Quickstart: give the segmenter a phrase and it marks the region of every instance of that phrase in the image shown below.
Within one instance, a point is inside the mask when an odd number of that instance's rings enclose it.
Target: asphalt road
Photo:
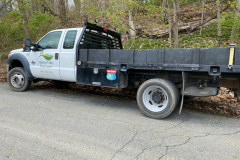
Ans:
[[[240,120],[227,117],[191,111],[184,109],[180,116],[176,113],[164,120],[155,120],[143,116],[137,107],[136,103],[110,98],[101,97],[93,95],[65,93],[46,88],[35,89],[22,93],[11,92],[6,84],[0,84],[0,160],[14,159],[21,160],[29,159],[33,160],[37,159],[52,160],[82,160],[80,159],[95,160],[99,159],[103,160],[118,159],[122,160],[139,159],[145,159],[149,160],[162,159],[172,160],[179,159],[197,159],[201,160],[206,159],[226,160],[233,159],[240,159]]]

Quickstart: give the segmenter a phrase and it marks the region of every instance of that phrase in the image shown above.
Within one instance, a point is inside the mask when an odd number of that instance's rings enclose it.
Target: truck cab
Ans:
[[[84,74],[78,74],[78,67],[79,59],[84,58],[78,53],[83,49],[91,49],[99,51],[109,49],[122,49],[121,37],[120,33],[115,32],[87,22],[85,19],[84,27],[80,28],[71,28],[54,30],[49,32],[40,39],[36,44],[32,44],[30,40],[24,38],[23,44],[23,48],[11,51],[7,63],[7,72],[10,72],[13,68],[19,67],[24,70],[24,74],[27,76],[24,80],[22,74],[14,76],[11,78],[9,78],[10,87],[12,86],[14,91],[23,91],[28,89],[23,86],[27,77],[28,81],[39,80],[51,80],[71,82],[77,82],[81,81],[79,77]],[[94,55],[95,59],[100,57]],[[13,82],[16,86],[11,85]]]
[[[25,50],[21,49],[15,50],[10,53],[10,57],[16,54],[20,54],[26,58],[29,64],[29,68],[31,73],[33,77],[37,78],[46,79],[66,81],[73,82],[76,80],[76,67],[75,63],[76,59],[76,53],[77,43],[82,32],[84,28],[71,28],[67,29],[60,29],[51,31],[42,37],[36,44],[40,46],[38,49],[29,50]]]

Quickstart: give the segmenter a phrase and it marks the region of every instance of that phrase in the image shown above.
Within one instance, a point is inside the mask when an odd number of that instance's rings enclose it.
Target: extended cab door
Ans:
[[[30,70],[34,77],[39,78],[51,79],[56,80],[60,80],[59,66],[60,64],[59,58],[59,54],[61,51],[61,47],[62,41],[64,34],[64,30],[56,30],[58,31],[54,31],[50,32],[41,39],[38,43],[42,48],[37,51],[34,51],[30,53]]]
[[[79,37],[82,30],[83,29],[75,28],[71,29],[68,29],[66,30],[64,39],[63,44],[61,47],[60,60],[60,72],[61,80],[63,81],[67,81],[76,82],[76,49],[78,44],[77,43]]]

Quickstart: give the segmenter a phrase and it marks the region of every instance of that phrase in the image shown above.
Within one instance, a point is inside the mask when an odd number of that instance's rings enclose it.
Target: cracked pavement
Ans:
[[[12,92],[6,84],[0,84],[0,160],[17,159],[43,159],[47,160],[62,159],[77,160],[81,159],[94,160],[100,159],[107,160],[131,160],[140,159],[153,160],[158,159],[165,160],[214,159],[219,160],[240,159],[240,119],[233,118],[204,113],[196,112],[190,110],[184,109],[181,115],[176,112],[168,118],[161,120],[156,120],[148,118],[141,114],[136,103],[124,100],[85,94],[84,93],[78,94],[66,93],[46,88],[38,89],[34,88],[26,92],[20,93]]]

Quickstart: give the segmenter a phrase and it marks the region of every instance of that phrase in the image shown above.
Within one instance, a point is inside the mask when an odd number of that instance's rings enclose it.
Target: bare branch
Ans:
[[[59,16],[59,14],[58,14],[54,11],[48,6],[46,1],[44,0],[40,0],[40,3],[44,10],[47,11],[54,16]]]
[[[201,23],[197,26],[193,28],[190,32],[194,32],[195,31],[200,27],[204,25],[212,20],[217,18],[217,13],[215,16],[207,20],[202,23]],[[229,8],[229,5],[228,5],[219,13],[221,13],[225,11]]]
[[[0,12],[4,9],[5,6],[12,2],[12,0],[7,1],[4,5],[3,3],[2,7],[1,5]]]

